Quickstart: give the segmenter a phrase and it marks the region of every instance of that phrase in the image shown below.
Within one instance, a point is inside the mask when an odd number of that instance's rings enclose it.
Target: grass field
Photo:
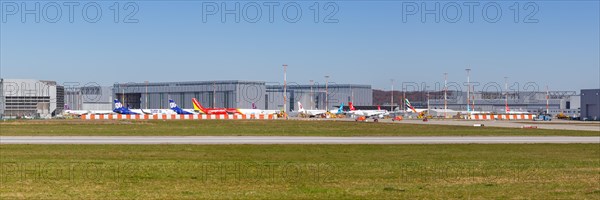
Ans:
[[[492,136],[540,136],[598,136],[598,132],[588,131],[544,130],[484,127],[405,124],[379,123],[362,123],[338,121],[304,121],[292,120],[286,121],[282,120],[268,121],[251,120],[245,121],[209,120],[198,121],[194,120],[150,121],[108,121],[60,120],[22,120],[20,121],[12,121],[0,122],[0,135],[7,136],[38,136],[61,135],[65,136],[88,135],[128,135],[133,136],[140,135],[155,136],[160,135],[183,136],[196,136],[209,135],[213,136],[230,135],[256,136],[261,135],[296,136],[467,136],[471,135]]]
[[[22,198],[45,199],[83,198],[88,199],[117,199],[130,198],[153,199],[229,198],[306,199],[351,199],[370,198],[374,199],[421,198],[433,199],[462,198],[485,199],[491,198],[542,199],[600,199],[600,147],[596,144],[536,144],[532,145],[0,145],[0,181],[0,199]]]

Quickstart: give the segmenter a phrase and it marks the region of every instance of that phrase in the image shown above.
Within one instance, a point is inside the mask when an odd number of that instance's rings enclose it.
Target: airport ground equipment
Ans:
[[[534,121],[551,121],[552,119],[552,117],[550,115],[546,114],[541,114],[536,118],[534,118]]]

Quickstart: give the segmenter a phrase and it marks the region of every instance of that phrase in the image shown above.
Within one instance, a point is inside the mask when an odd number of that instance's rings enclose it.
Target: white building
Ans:
[[[0,117],[6,118],[33,117],[38,117],[47,118],[62,111],[63,100],[64,96],[62,95],[64,91],[63,87],[57,85],[55,81],[51,81],[28,79],[0,79]]]

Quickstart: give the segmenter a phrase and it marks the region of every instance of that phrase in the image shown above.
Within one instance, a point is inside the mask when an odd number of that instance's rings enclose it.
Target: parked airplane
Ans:
[[[311,117],[313,116],[322,115],[326,113],[328,111],[324,110],[308,110],[304,109],[304,108],[300,102],[297,102],[298,106],[298,113],[300,113],[311,116]]]
[[[113,110],[114,113],[129,115],[137,115],[141,113],[135,112],[133,111],[128,108],[123,106],[121,102],[117,99],[114,100],[115,108]]]
[[[340,105],[340,107],[336,110],[331,110],[330,113],[338,115],[339,114],[345,114],[343,109],[344,105],[343,101]]]
[[[67,109],[63,111],[64,114],[69,115],[78,115],[76,116],[91,114],[113,114],[115,113],[114,110],[73,110]],[[115,102],[115,107],[117,106],[117,102]],[[67,108],[68,108],[68,106],[64,106]]]
[[[505,111],[506,114],[530,114],[529,112],[523,111],[513,111],[509,108],[508,104],[506,104]]]
[[[255,104],[256,103],[252,103],[252,109],[237,109],[237,113],[242,114],[275,114],[281,111],[277,110],[267,110],[257,109],[257,108]]]
[[[190,111],[183,109],[182,109],[179,107],[177,105],[174,100],[170,99],[169,100],[169,105],[171,110],[178,114],[195,114],[194,112],[190,110]]]
[[[196,98],[193,98],[192,101],[194,106],[194,110],[201,113],[206,114],[236,114],[240,112],[236,109],[232,108],[204,108]]]
[[[386,115],[389,115],[389,112],[386,110],[382,110],[378,105],[378,110],[356,110],[352,102],[349,102],[350,111],[348,113],[352,115],[370,117],[377,117],[375,116],[382,118]]]

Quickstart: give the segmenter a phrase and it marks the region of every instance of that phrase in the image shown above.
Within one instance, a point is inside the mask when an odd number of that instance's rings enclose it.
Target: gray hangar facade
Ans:
[[[127,106],[132,108],[151,109],[169,108],[168,100],[172,99],[182,108],[193,108],[192,98],[196,98],[204,107],[233,108],[252,108],[253,103],[257,109],[282,110],[284,101],[283,94],[284,85],[276,83],[275,84],[259,81],[227,80],[229,81],[199,81],[175,82],[118,83],[113,85],[112,89],[113,96]],[[291,83],[287,85],[287,110],[298,110],[297,102],[301,102],[305,108],[324,109],[326,103],[329,110],[343,102],[353,101],[355,105],[372,105],[372,90],[370,85],[334,84],[323,85],[325,84],[302,85]]]

